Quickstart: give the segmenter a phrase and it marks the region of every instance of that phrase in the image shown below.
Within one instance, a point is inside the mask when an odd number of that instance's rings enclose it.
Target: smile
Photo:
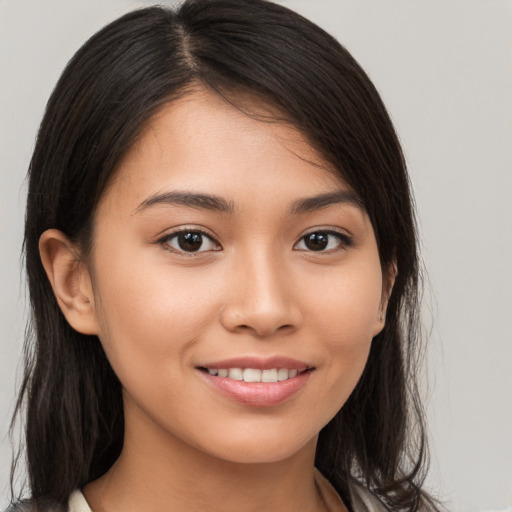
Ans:
[[[207,368],[205,369],[210,375],[237,381],[243,381],[249,383],[274,383],[286,381],[295,377],[300,373],[297,369],[275,368],[267,369],[245,368]]]
[[[205,382],[216,392],[229,399],[249,407],[273,407],[286,402],[301,391],[305,387],[316,368],[304,362],[286,357],[276,357],[267,358],[243,357],[228,360],[206,363],[196,367]]]

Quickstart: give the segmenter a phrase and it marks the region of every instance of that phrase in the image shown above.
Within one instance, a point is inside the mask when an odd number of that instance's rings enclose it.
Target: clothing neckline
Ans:
[[[328,510],[328,512],[345,512],[348,510],[346,506],[337,492],[332,485],[324,475],[315,467],[314,470],[314,475],[315,483]]]
[[[332,485],[319,470],[315,466],[314,471],[314,475],[315,483],[326,506],[329,512],[344,512],[347,510],[341,498]],[[69,512],[93,512],[81,490],[75,490],[70,496],[68,504]]]

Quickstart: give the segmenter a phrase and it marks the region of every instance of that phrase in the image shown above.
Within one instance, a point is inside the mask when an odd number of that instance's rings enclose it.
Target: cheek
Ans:
[[[99,336],[106,353],[115,371],[121,379],[123,374],[130,375],[130,369],[136,366],[138,372],[154,372],[155,364],[171,361],[175,364],[186,363],[180,355],[186,353],[187,347],[195,341],[207,323],[213,320],[215,308],[210,294],[203,292],[208,289],[209,283],[197,278],[192,284],[186,272],[176,272],[169,266],[156,265],[153,261],[142,261],[140,256],[131,260],[129,257],[116,257],[116,253],[111,253],[110,257],[102,259],[104,263],[95,274],[95,305],[100,331]],[[97,255],[100,262],[101,255]]]
[[[327,390],[323,405],[329,402],[333,405],[330,409],[331,418],[341,408],[355,387],[366,365],[373,337],[380,324],[380,308],[382,289],[382,279],[379,265],[365,265],[349,273],[340,273],[332,277],[328,286],[324,286],[324,293],[313,303],[315,308],[311,315],[318,320],[315,328],[323,345],[328,368]]]
[[[318,328],[325,332],[326,339],[330,340],[333,349],[353,350],[357,351],[360,345],[368,345],[380,323],[380,309],[382,297],[382,275],[378,261],[374,262],[372,258],[369,262],[363,261],[339,270],[327,276],[325,282],[318,287],[321,291],[312,303],[315,310],[314,317],[320,320]]]

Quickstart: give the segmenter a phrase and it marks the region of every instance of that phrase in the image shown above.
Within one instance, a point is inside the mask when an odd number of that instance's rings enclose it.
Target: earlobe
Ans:
[[[384,328],[388,303],[391,295],[398,271],[396,262],[394,259],[386,271],[383,276],[383,287],[381,301],[379,307],[377,320],[374,331],[373,336],[378,335],[382,330]]]
[[[41,260],[51,285],[59,307],[69,323],[75,330],[84,334],[99,334],[94,305],[94,300],[89,272],[86,266],[80,259],[80,251],[61,231],[54,229],[49,229],[42,234],[39,241],[39,248]]]

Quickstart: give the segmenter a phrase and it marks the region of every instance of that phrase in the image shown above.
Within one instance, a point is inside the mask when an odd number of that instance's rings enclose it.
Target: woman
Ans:
[[[319,511],[437,510],[433,500],[421,489],[426,467],[426,447],[421,408],[414,378],[417,351],[418,265],[413,211],[403,156],[389,117],[373,85],[352,57],[324,31],[287,9],[262,0],[187,1],[175,11],[156,7],[130,13],[104,28],[80,49],[65,70],[50,99],[31,162],[25,238],[26,260],[33,314],[34,358],[28,357],[18,408],[27,400],[26,440],[31,499],[28,509],[108,512],[136,510],[286,510]]]

